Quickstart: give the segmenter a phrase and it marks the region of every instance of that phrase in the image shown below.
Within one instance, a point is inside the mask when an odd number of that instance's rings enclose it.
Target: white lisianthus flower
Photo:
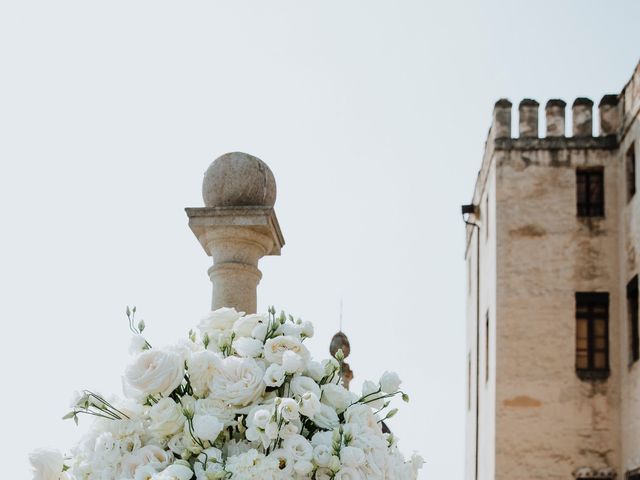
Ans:
[[[303,337],[310,338],[314,336],[314,327],[311,321],[303,321],[301,325],[301,334]]]
[[[170,465],[156,476],[153,477],[154,480],[189,480],[193,477],[193,472],[188,466],[181,464],[173,464]]]
[[[309,441],[301,435],[293,435],[283,441],[283,448],[290,456],[295,461],[310,461],[313,457],[313,447]]]
[[[251,333],[251,337],[264,341],[265,338],[267,334],[267,330],[268,328],[267,323],[258,323],[253,329]]]
[[[175,353],[157,349],[152,349],[139,354],[133,363],[126,368],[124,377],[125,395],[131,398],[144,398],[150,395],[159,394],[166,397],[181,384],[185,373],[183,360]]]
[[[272,452],[269,457],[276,459],[278,464],[280,473],[278,478],[284,479],[293,478],[294,476],[294,462],[291,457],[289,453],[284,449],[280,448]]]
[[[298,403],[294,400],[290,398],[282,398],[279,407],[279,411],[282,417],[286,420],[290,422],[299,419],[299,413],[300,411]]]
[[[134,478],[139,470],[148,466],[152,468],[154,473],[167,467],[173,460],[173,456],[171,452],[167,452],[161,448],[155,445],[146,445],[124,457],[120,465],[120,475],[116,478]]]
[[[331,430],[338,427],[340,423],[338,416],[335,409],[321,402],[320,409],[314,416],[312,420],[319,427],[324,429]]]
[[[232,308],[223,307],[208,313],[199,323],[198,327],[202,334],[206,334],[213,338],[218,336],[222,332],[231,330],[238,319],[244,315],[244,312],[239,312]]]
[[[320,467],[326,467],[329,465],[332,455],[332,449],[328,446],[324,444],[314,446],[313,453],[313,460],[316,465]]]
[[[355,468],[359,467],[364,464],[365,460],[365,454],[363,450],[359,448],[350,446],[344,446],[340,451],[340,457],[341,463],[345,466]]]
[[[300,338],[300,336],[302,329],[300,325],[288,322],[281,325],[277,332],[279,333],[297,338]]]
[[[334,477],[334,473],[329,469],[324,467],[320,467],[315,473],[315,480],[332,480]]]
[[[307,363],[307,368],[305,372],[305,375],[312,378],[316,382],[320,382],[324,378],[325,374],[325,369],[323,365],[319,362],[318,362],[312,360]]]
[[[143,335],[139,334],[134,334],[131,338],[128,351],[132,355],[136,355],[142,352],[145,348],[147,344],[146,340]]]
[[[265,373],[263,367],[252,358],[227,357],[221,361],[219,374],[214,376],[209,385],[210,393],[211,398],[225,402],[231,405],[240,407],[248,405],[257,400],[264,393],[265,387],[265,383],[263,379]]]
[[[322,392],[321,401],[333,407],[336,411],[341,412],[357,400],[353,394],[340,385],[332,384],[327,384],[322,386]]]
[[[305,363],[309,360],[309,353],[305,346],[300,341],[300,340],[294,337],[285,335],[272,338],[267,340],[264,347],[265,353],[264,352],[265,358],[268,362],[282,364],[282,358],[285,351],[290,351],[299,355],[304,359]]]
[[[382,391],[388,394],[392,394],[397,392],[401,383],[401,380],[396,372],[384,372],[379,382],[381,387]]]
[[[305,366],[305,362],[301,355],[298,354],[291,351],[285,351],[282,356],[282,366],[287,373],[291,374],[296,373],[300,373],[304,370]]]
[[[195,435],[202,440],[207,440],[214,442],[223,429],[224,427],[223,423],[218,420],[214,415],[200,415],[196,414],[193,419],[193,427]]]
[[[380,388],[379,385],[367,379],[362,386],[362,397],[364,398],[363,402],[375,409],[379,409],[383,407],[385,399],[379,397],[384,397],[385,394],[383,392],[379,392]]]
[[[307,392],[301,396],[300,413],[305,416],[312,419],[319,410],[320,410],[321,406],[320,400],[318,398],[313,392]]]
[[[316,397],[320,397],[321,391],[319,385],[311,378],[306,376],[300,375],[302,376],[295,376],[291,379],[290,386],[292,395],[299,398],[302,397],[305,393],[309,392],[314,393]]]
[[[304,460],[300,460],[300,461],[295,462],[294,469],[297,474],[302,476],[303,478],[307,476],[312,471],[314,467],[312,463],[309,461]]]
[[[29,459],[33,472],[33,480],[59,480],[62,476],[64,465],[64,459],[62,455],[59,451],[51,449],[38,449],[29,454]]]
[[[182,405],[178,404],[171,398],[165,397],[155,404],[149,410],[149,415],[151,422],[149,429],[153,433],[159,437],[165,437],[170,436],[182,430],[186,419],[183,414],[182,409]]]
[[[286,372],[282,366],[274,363],[269,366],[266,370],[264,377],[264,381],[267,387],[280,387],[283,383],[285,379]]]
[[[257,325],[262,324],[267,324],[268,319],[262,315],[255,314],[251,314],[240,318],[234,322],[232,329],[236,336],[237,337],[250,337]]]
[[[187,362],[187,367],[192,388],[195,395],[201,398],[207,395],[209,391],[209,384],[213,378],[219,371],[222,359],[220,355],[210,351],[206,350],[193,354]]]
[[[336,480],[364,480],[364,478],[360,472],[360,471],[354,468],[345,466],[339,470],[336,474],[334,478]]]
[[[250,337],[240,337],[235,340],[232,345],[238,355],[242,357],[246,357],[253,358],[257,357],[261,355],[263,351],[263,343],[259,339],[255,339]]]

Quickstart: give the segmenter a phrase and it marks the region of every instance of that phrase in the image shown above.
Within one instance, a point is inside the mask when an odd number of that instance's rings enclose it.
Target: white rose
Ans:
[[[313,418],[320,409],[321,404],[317,396],[312,392],[306,392],[301,398],[300,412],[309,418]]]
[[[329,469],[324,467],[320,467],[315,473],[315,480],[332,480],[334,477],[334,473]]]
[[[265,373],[263,367],[253,359],[249,358],[228,357],[221,361],[221,366],[219,374],[215,376],[209,384],[210,394],[211,397],[237,407],[245,406],[255,401],[264,393],[265,385],[263,378]]]
[[[236,333],[236,337],[250,337],[255,328],[258,324],[266,324],[268,319],[261,315],[255,314],[250,314],[252,315],[247,315],[236,320],[232,327],[234,332]]]
[[[303,358],[298,354],[291,351],[285,351],[282,356],[282,366],[286,372],[290,374],[295,373],[299,373],[303,371],[305,367],[305,362]]]
[[[195,395],[199,397],[203,397],[207,395],[209,391],[209,384],[213,378],[219,371],[222,359],[219,355],[211,351],[205,350],[192,355],[187,364],[190,381],[192,387]]]
[[[299,407],[298,403],[294,400],[290,398],[282,398],[279,407],[279,411],[282,417],[289,422],[295,420],[299,419]]]
[[[382,391],[388,394],[392,394],[397,392],[401,383],[401,381],[397,373],[393,372],[384,372],[379,382],[381,387]]]
[[[263,343],[259,339],[255,339],[250,337],[241,337],[236,339],[233,343],[233,347],[236,351],[239,356],[243,357],[247,357],[254,358],[260,356],[263,350]]]
[[[302,397],[305,393],[309,392],[314,393],[316,397],[320,397],[321,391],[319,386],[312,378],[305,376],[296,376],[292,378],[290,384],[291,392],[294,397]]]
[[[59,451],[50,449],[38,449],[29,454],[29,458],[33,471],[33,480],[59,480],[63,472],[64,463],[64,459],[62,455]]]
[[[299,355],[304,359],[305,363],[309,360],[309,353],[305,346],[300,341],[300,340],[294,337],[284,335],[286,336],[280,336],[267,340],[264,347],[265,353],[265,358],[268,362],[282,364],[282,358],[285,351],[290,351]]]
[[[339,412],[343,411],[356,400],[353,394],[340,385],[330,384],[322,385],[322,390],[321,401],[335,408]]]
[[[364,464],[365,460],[365,455],[363,450],[359,448],[350,446],[346,446],[341,449],[340,454],[340,459],[342,464],[348,467],[356,468]]]
[[[167,397],[162,399],[151,407],[149,411],[149,415],[151,422],[149,429],[151,432],[160,437],[170,436],[178,432],[183,429],[185,420],[182,410],[182,405],[176,403],[173,399]]]
[[[264,381],[267,387],[278,387],[282,385],[285,379],[286,372],[283,367],[279,365],[274,363],[269,366],[266,370],[264,377]]]
[[[214,415],[195,415],[193,419],[193,427],[195,435],[202,440],[207,440],[214,442],[223,429],[224,425]]]
[[[202,334],[207,334],[211,337],[213,337],[224,331],[231,330],[234,324],[240,317],[244,315],[244,312],[238,312],[233,308],[224,307],[210,312],[199,323],[198,327]]]
[[[133,363],[126,368],[124,377],[125,395],[131,398],[144,398],[150,395],[160,394],[166,397],[182,383],[185,372],[183,362],[179,355],[168,351],[152,349],[139,354]]]

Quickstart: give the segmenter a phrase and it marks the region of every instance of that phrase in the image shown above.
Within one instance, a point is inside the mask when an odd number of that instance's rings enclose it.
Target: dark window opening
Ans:
[[[490,318],[488,309],[486,313],[485,332],[485,382],[488,382],[489,378],[489,360],[490,350],[489,345],[490,341],[489,320]]]
[[[638,276],[636,275],[627,285],[627,301],[628,321],[629,343],[630,354],[629,359],[629,363],[632,364],[640,359],[640,336],[639,313],[638,290]]]
[[[580,217],[600,217],[604,216],[604,171],[601,167],[597,169],[578,169],[576,173],[577,187],[577,215]]]
[[[636,145],[632,144],[627,153],[626,158],[626,176],[627,196],[627,200],[631,200],[631,198],[635,195],[636,189],[636,167],[635,146]]]
[[[603,379],[608,377],[609,373],[609,294],[597,292],[578,292],[575,297],[576,301],[576,372],[581,379]]]
[[[637,470],[629,471],[627,472],[625,476],[625,480],[640,480],[640,469],[635,469]]]

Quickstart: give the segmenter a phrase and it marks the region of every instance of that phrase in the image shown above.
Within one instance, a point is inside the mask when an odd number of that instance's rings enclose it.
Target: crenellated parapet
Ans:
[[[583,97],[576,98],[571,106],[571,118],[572,128],[571,135],[566,135],[566,102],[560,99],[551,99],[545,104],[544,127],[545,137],[539,134],[539,116],[540,104],[534,99],[523,99],[518,106],[517,135],[512,133],[512,103],[507,99],[500,99],[494,106],[492,126],[490,132],[490,140],[494,140],[497,149],[580,148],[614,148],[617,144],[617,136],[621,133],[623,122],[623,114],[619,95],[605,95],[599,103],[597,117],[600,135],[593,136],[594,103],[591,99]]]

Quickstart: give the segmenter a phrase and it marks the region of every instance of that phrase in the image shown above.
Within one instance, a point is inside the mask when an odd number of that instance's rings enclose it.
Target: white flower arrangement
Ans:
[[[131,345],[134,358],[123,376],[124,401],[109,401],[99,394],[84,390],[73,402],[73,410],[64,417],[78,422],[79,415],[86,414],[96,418],[90,430],[66,458],[55,450],[37,450],[30,455],[35,480],[275,480],[279,479],[352,480],[413,480],[424,461],[415,453],[407,462],[398,449],[396,437],[382,430],[381,423],[395,415],[397,409],[388,410],[391,398],[399,395],[406,402],[409,396],[399,390],[400,380],[396,373],[385,372],[378,383],[366,381],[360,396],[341,386],[341,353],[320,363],[313,360],[303,342],[313,335],[313,326],[271,308],[267,315],[246,315],[231,308],[222,308],[212,312],[199,323],[198,332],[190,331],[187,339],[165,348],[152,348],[143,335],[144,322],[135,323],[135,308],[126,312],[134,335]]]

